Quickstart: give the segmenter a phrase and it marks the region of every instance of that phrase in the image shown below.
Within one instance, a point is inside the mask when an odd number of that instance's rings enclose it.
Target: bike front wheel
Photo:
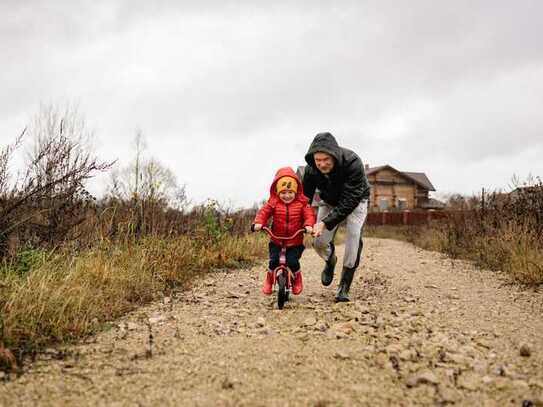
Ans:
[[[278,289],[277,298],[278,309],[283,309],[284,305],[287,300],[286,283],[286,279],[282,272],[277,278]]]

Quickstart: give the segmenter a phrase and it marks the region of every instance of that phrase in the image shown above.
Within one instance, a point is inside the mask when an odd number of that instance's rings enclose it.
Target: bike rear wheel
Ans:
[[[284,304],[287,300],[286,284],[286,280],[285,276],[281,273],[277,278],[278,287],[277,300],[278,308],[283,310]]]

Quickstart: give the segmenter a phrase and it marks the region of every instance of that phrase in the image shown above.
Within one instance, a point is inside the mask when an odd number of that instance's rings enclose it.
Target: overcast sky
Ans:
[[[45,103],[60,106],[75,103],[93,131],[98,156],[127,164],[133,152],[131,143],[137,128],[147,137],[148,154],[173,170],[193,201],[215,198],[241,207],[266,198],[273,174],[280,166],[299,166],[314,135],[322,131],[332,131],[341,145],[355,150],[369,166],[388,164],[400,170],[425,172],[439,193],[454,192],[469,194],[484,188],[507,188],[513,176],[543,175],[543,1],[286,1],[282,2],[256,1],[22,1],[0,0],[0,141],[3,145],[13,140]],[[91,187],[98,192],[106,179]]]

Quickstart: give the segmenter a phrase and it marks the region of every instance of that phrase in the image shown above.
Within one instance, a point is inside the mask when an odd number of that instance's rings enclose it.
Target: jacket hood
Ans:
[[[310,167],[316,168],[313,156],[315,152],[323,152],[331,155],[335,160],[337,164],[340,160],[341,152],[340,148],[335,138],[331,133],[327,132],[323,132],[316,135],[313,140],[305,156],[305,160]]]
[[[304,197],[302,183],[297,175],[291,167],[283,167],[278,170],[275,175],[272,183],[270,187],[270,197],[275,197],[279,199],[278,195],[276,191],[276,185],[279,179],[285,176],[291,177],[295,179],[297,183],[297,190],[296,194],[295,199],[299,199],[299,197]]]

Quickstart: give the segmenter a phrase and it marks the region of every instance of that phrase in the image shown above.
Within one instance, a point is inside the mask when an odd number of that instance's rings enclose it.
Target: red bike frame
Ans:
[[[286,262],[286,246],[285,242],[292,239],[296,237],[300,234],[305,232],[305,229],[300,229],[295,232],[292,236],[287,237],[277,236],[267,227],[263,226],[261,230],[266,232],[269,236],[275,239],[280,241],[281,245],[281,249],[279,261],[279,265],[274,271],[274,287],[280,270],[288,270],[287,277],[287,284],[286,288],[289,289],[292,285],[292,278],[293,276],[291,270],[287,267]]]

